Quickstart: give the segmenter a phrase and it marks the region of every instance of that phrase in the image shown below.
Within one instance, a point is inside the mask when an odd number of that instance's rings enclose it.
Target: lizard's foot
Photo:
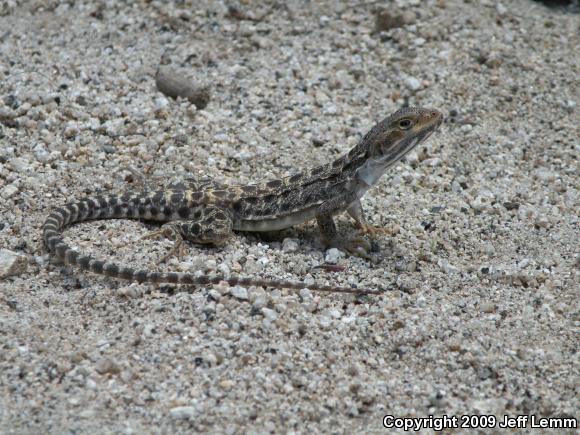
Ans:
[[[394,230],[390,228],[371,226],[373,225],[363,224],[358,224],[356,225],[359,230],[361,234],[366,235],[374,236],[379,234],[386,235],[391,235],[395,234]]]
[[[174,225],[164,225],[159,230],[151,232],[141,237],[142,240],[145,239],[157,238],[162,237],[170,239],[174,241],[174,243],[172,247],[166,255],[161,258],[160,262],[165,262],[175,256],[180,259],[186,255],[186,251],[183,238],[179,232]]]
[[[374,259],[370,253],[372,250],[372,244],[366,239],[362,237],[357,237],[350,240],[346,241],[335,239],[327,243],[327,247],[331,248],[333,247],[341,250],[349,255],[355,256],[369,260],[374,262]]]
[[[372,244],[366,239],[362,237],[357,237],[350,240],[345,243],[343,249],[351,255],[355,256],[369,260],[374,260],[370,253],[372,249]]]

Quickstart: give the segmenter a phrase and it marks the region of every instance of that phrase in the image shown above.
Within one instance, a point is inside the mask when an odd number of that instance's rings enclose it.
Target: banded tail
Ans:
[[[343,293],[348,293],[360,295],[371,294],[380,294],[380,292],[369,289],[314,285],[307,285],[301,282],[281,281],[232,276],[226,277],[222,275],[204,275],[198,276],[188,273],[138,270],[93,258],[87,255],[83,255],[66,244],[62,237],[62,230],[72,224],[91,220],[110,219],[116,218],[145,219],[164,221],[169,219],[149,201],[142,201],[149,198],[142,196],[111,196],[89,198],[57,208],[50,213],[43,225],[43,238],[47,250],[67,265],[76,266],[83,270],[110,277],[136,282],[163,283],[193,285],[205,285],[225,282],[229,285],[255,286],[292,289],[297,290],[308,288],[313,291]]]

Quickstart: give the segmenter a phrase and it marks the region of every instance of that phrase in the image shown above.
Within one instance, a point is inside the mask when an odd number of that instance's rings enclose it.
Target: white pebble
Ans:
[[[294,239],[289,238],[285,238],[282,243],[282,251],[285,253],[293,253],[298,251],[299,247],[299,246],[298,242]]]
[[[329,310],[329,313],[332,318],[337,319],[341,317],[342,315],[342,313],[340,311],[336,309],[331,309],[333,310]]]
[[[534,178],[538,179],[545,182],[552,182],[556,180],[557,176],[558,175],[554,172],[550,171],[546,169],[538,169],[534,174]]]
[[[495,248],[492,243],[488,242],[483,245],[482,252],[489,256],[491,256],[495,254]]]
[[[235,286],[231,288],[230,293],[236,298],[242,300],[248,300],[248,292],[246,288],[244,287],[239,286]]]
[[[192,418],[195,416],[196,412],[195,408],[191,406],[178,406],[180,407],[175,407],[170,410],[170,417],[174,419],[180,420],[184,420]]]
[[[251,306],[255,309],[261,309],[267,305],[268,301],[267,297],[265,295],[261,295],[257,297],[256,298]]]
[[[258,272],[262,270],[262,264],[257,262],[252,258],[248,258],[244,266],[244,270],[248,273],[253,274]]]
[[[271,321],[275,321],[278,317],[278,315],[276,311],[268,308],[266,308],[265,307],[261,309],[262,313],[266,319],[270,320]]]
[[[18,186],[17,186],[15,182],[4,187],[0,192],[0,196],[5,199],[7,199],[15,195],[19,190]]]
[[[12,119],[16,117],[17,115],[15,111],[7,107],[0,107],[0,119]]]
[[[410,76],[405,79],[405,85],[411,90],[416,91],[420,89],[421,87],[421,82],[417,78]]]
[[[504,16],[507,12],[507,8],[501,3],[497,3],[496,6],[496,10],[499,16]]]
[[[336,264],[339,260],[339,259],[344,257],[345,256],[344,252],[343,252],[336,248],[331,248],[326,251],[325,262],[329,264]]]
[[[438,265],[442,271],[443,270],[445,273],[450,274],[457,273],[459,269],[451,264],[446,260],[438,260]]]
[[[218,271],[225,277],[229,277],[230,273],[230,269],[227,264],[223,263],[221,263],[217,268]]]

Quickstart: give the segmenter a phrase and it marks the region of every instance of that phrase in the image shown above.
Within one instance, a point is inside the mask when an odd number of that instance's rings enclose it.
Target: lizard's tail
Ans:
[[[222,275],[203,275],[199,276],[188,273],[176,272],[165,272],[138,270],[93,258],[87,255],[83,255],[66,244],[62,237],[62,229],[71,224],[96,219],[119,218],[138,218],[129,211],[113,208],[107,199],[96,198],[68,204],[51,212],[45,221],[43,227],[43,237],[46,248],[65,264],[76,266],[83,270],[115,278],[136,282],[165,283],[195,285],[217,284],[225,281],[228,285],[257,286],[300,290],[306,287],[314,291],[344,293],[348,293],[360,295],[369,294],[381,294],[380,292],[368,289],[315,285],[308,285],[298,282],[271,280],[232,276],[226,277]]]

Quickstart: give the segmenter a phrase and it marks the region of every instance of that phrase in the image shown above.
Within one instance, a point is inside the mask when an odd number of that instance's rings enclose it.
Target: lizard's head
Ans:
[[[432,109],[408,107],[399,110],[376,125],[363,139],[362,143],[366,150],[366,162],[357,170],[358,178],[370,185],[374,184],[387,168],[394,164],[420,143],[425,140],[442,124],[443,116],[439,111]]]
[[[379,123],[373,128],[369,134],[369,142],[368,157],[374,160],[392,162],[396,162],[417,145],[429,137],[441,124],[443,118],[440,112],[430,109],[408,107],[399,110]]]

